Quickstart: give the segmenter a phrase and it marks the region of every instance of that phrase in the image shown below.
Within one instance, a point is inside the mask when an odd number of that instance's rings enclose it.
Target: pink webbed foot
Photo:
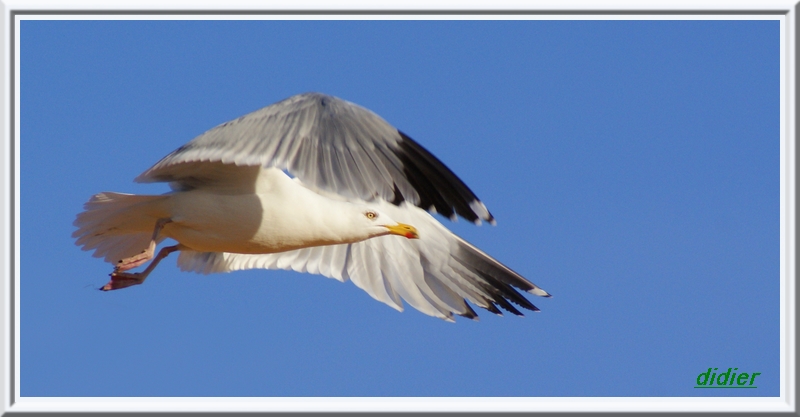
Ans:
[[[156,221],[152,236],[151,241],[147,248],[139,254],[120,260],[118,262],[114,269],[115,273],[133,269],[146,263],[152,259],[154,255],[158,237],[160,232],[166,224],[172,222],[172,220],[168,218],[163,218]]]
[[[99,290],[107,291],[120,289],[136,285],[142,284],[147,277],[159,263],[163,259],[171,253],[175,251],[181,250],[182,246],[179,244],[173,246],[163,247],[155,257],[151,257],[152,261],[144,271],[137,273],[122,272],[118,267],[110,274],[111,280]],[[126,264],[126,266],[133,263],[133,262]],[[129,267],[133,268],[134,266]]]
[[[146,263],[153,258],[154,253],[156,245],[155,241],[151,241],[151,242],[148,248],[139,254],[120,260],[117,264],[114,269],[115,272],[120,272],[130,270],[142,265]]]
[[[141,273],[114,272],[110,274],[111,280],[99,290],[107,291],[120,289],[129,287],[134,285],[138,285],[142,283],[146,277],[146,275]]]

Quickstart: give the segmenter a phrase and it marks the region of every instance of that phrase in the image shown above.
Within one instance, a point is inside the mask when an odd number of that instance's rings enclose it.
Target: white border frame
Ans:
[[[795,97],[796,5],[783,1],[757,1],[728,3],[688,1],[650,2],[644,5],[633,2],[565,1],[532,5],[506,0],[487,2],[397,1],[378,4],[354,0],[336,3],[337,10],[317,1],[304,0],[288,3],[234,0],[225,2],[225,9],[215,5],[182,1],[121,1],[99,5],[87,0],[67,2],[13,0],[0,6],[1,60],[3,72],[1,132],[4,139],[0,154],[4,163],[0,164],[0,210],[3,220],[0,263],[5,279],[0,289],[5,308],[1,309],[4,378],[0,382],[1,411],[65,411],[188,412],[327,411],[458,411],[462,412],[517,411],[652,411],[796,412],[795,311],[796,199]],[[19,101],[19,21],[27,19],[123,20],[358,20],[375,18],[399,20],[478,20],[482,19],[545,20],[697,20],[779,20],[781,29],[781,104],[780,185],[781,363],[781,397],[765,398],[698,397],[554,398],[163,398],[63,398],[19,397],[19,359],[20,349],[19,292],[20,206]],[[13,178],[14,196],[6,194]],[[9,61],[12,49],[16,55]],[[14,112],[8,106],[12,99]],[[10,158],[14,160],[12,173]]]

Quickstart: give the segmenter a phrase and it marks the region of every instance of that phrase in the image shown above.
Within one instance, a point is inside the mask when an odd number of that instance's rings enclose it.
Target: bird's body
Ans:
[[[276,168],[250,167],[241,171],[254,171],[254,188],[243,187],[237,190],[210,188],[200,188],[169,194],[166,202],[172,222],[165,225],[162,232],[164,236],[174,239],[190,249],[199,252],[225,252],[249,254],[260,254],[280,252],[314,246],[353,243],[371,236],[345,222],[337,222],[332,219],[346,219],[343,213],[357,205],[346,201],[337,201],[323,196],[305,187]],[[325,210],[297,210],[296,207],[319,207]]]
[[[519,315],[509,301],[529,309],[537,309],[511,287],[548,297],[547,293],[449,231],[423,208],[454,217],[456,213],[476,222],[495,219],[456,176],[428,152],[370,111],[333,97],[313,93],[296,96],[212,129],[169,155],[136,179],[143,182],[167,181],[174,191],[157,197],[104,192],[93,197],[76,220],[76,243],[117,265],[106,290],[140,284],[162,258],[177,250],[181,269],[205,273],[255,268],[279,268],[320,274],[343,281],[349,279],[377,299],[402,311],[402,298],[424,313],[451,320],[453,313],[468,317],[477,317],[465,300],[499,314],[495,304]],[[155,254],[156,245],[167,237],[179,242]],[[139,274],[124,272],[152,260],[148,268]]]

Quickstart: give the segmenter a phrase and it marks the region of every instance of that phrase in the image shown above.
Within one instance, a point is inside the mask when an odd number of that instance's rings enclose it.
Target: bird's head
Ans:
[[[371,237],[387,235],[397,235],[405,237],[409,239],[417,239],[419,236],[416,228],[410,225],[396,222],[383,212],[372,208],[363,208],[360,212],[360,217],[359,222],[365,226],[369,230]]]

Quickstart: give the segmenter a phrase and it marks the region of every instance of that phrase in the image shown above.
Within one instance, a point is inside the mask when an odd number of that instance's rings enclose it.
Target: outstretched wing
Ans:
[[[346,197],[370,201],[380,199],[396,204],[407,201],[426,210],[433,211],[454,219],[456,214],[476,223],[484,220],[494,224],[494,219],[485,206],[455,174],[427,150],[369,110],[338,98],[317,93],[307,93],[292,97],[216,127],[197,137],[168,155],[137,178],[137,182],[170,182],[181,188],[193,188],[209,177],[204,165],[196,162],[220,162],[237,166],[272,166],[287,170],[305,184]]]
[[[402,299],[421,312],[450,321],[455,314],[471,318],[478,316],[466,301],[500,315],[499,307],[518,315],[523,315],[514,305],[535,311],[539,310],[516,289],[540,296],[550,296],[545,291],[491,257],[450,232],[425,211],[402,203],[398,208],[386,202],[377,202],[374,206],[399,221],[415,224],[420,233],[420,238],[411,240],[388,236],[369,239],[358,243],[308,248],[286,252],[260,255],[182,251],[177,263],[183,270],[208,273],[260,268],[267,269],[282,269],[319,274],[342,281],[350,280],[376,299],[402,311]]]

